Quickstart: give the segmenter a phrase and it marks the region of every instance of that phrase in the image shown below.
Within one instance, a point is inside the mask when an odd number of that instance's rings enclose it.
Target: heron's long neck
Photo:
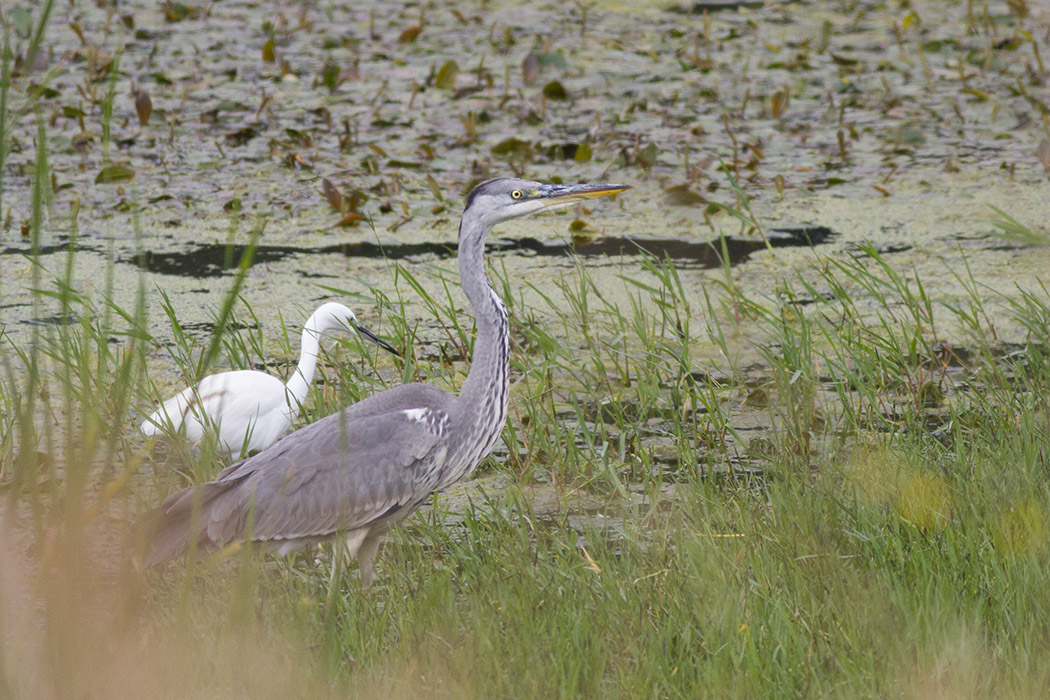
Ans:
[[[301,342],[301,350],[298,365],[286,384],[286,390],[292,416],[297,417],[308,392],[309,386],[313,379],[320,350],[319,335],[315,326],[313,317],[311,317],[303,332]]]
[[[475,313],[477,326],[477,334],[470,371],[459,395],[460,401],[477,420],[477,427],[488,435],[483,451],[486,452],[502,428],[506,417],[508,390],[509,332],[506,307],[489,282],[483,260],[485,239],[488,229],[475,219],[465,216],[460,228],[458,258],[461,286]]]

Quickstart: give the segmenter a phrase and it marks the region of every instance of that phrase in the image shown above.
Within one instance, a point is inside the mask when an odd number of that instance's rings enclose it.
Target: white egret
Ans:
[[[393,347],[359,324],[353,311],[342,304],[331,302],[320,306],[308,319],[303,332],[298,366],[287,383],[266,373],[252,370],[234,370],[208,376],[167,400],[141,424],[140,429],[147,437],[160,434],[179,435],[194,443],[200,442],[208,431],[216,431],[218,452],[228,456],[243,456],[266,449],[286,433],[299,413],[314,375],[320,348],[320,336],[328,331],[354,329],[363,337],[396,354]]]

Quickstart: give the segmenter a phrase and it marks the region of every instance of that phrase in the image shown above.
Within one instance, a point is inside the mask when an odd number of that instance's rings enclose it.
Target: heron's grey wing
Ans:
[[[441,457],[438,437],[443,429],[452,397],[429,385],[411,384],[390,388],[295,432],[259,454],[226,467],[214,481],[171,494],[159,508],[143,517],[140,528],[149,535],[150,543],[144,562],[150,566],[183,554],[193,539],[201,546],[219,546],[245,536],[250,512],[254,514],[253,532],[301,529],[311,522],[315,530],[330,522],[345,528],[365,516],[354,508],[370,500],[377,503],[410,492],[409,483],[422,493],[433,489],[427,480],[426,467]],[[380,470],[375,463],[402,465],[399,469]],[[265,497],[256,495],[252,509],[251,493],[271,494]],[[342,521],[335,515],[348,514]]]
[[[213,543],[224,543],[243,538],[248,533],[253,540],[278,540],[327,535],[360,527],[386,518],[404,506],[421,500],[429,491],[433,467],[443,459],[444,445],[439,428],[442,422],[439,410],[422,408],[396,411],[350,419],[343,414],[334,415],[289,436],[270,449],[240,464],[219,480],[237,481],[233,487],[211,500],[202,515],[205,536]]]

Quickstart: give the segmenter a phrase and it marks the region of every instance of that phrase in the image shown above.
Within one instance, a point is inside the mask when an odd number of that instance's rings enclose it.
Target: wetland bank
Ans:
[[[531,697],[1044,697],[1050,668],[1047,463],[1050,299],[1043,284],[1050,251],[1000,238],[992,205],[1043,235],[1047,219],[1050,14],[1036,2],[773,2],[703,8],[704,3],[272,3],[15,3],[0,8],[5,44],[0,104],[0,697],[372,696]],[[504,224],[493,233],[489,269],[511,312],[513,389],[504,440],[473,478],[435,501],[387,541],[371,591],[346,585],[334,610],[323,610],[327,552],[289,562],[237,555],[147,574],[123,563],[123,538],[137,515],[177,487],[214,476],[217,461],[178,444],[151,449],[133,429],[159,398],[218,367],[253,367],[287,375],[302,322],[321,301],[343,301],[406,355],[398,361],[333,340],[300,421],[310,422],[385,387],[419,379],[453,391],[462,380],[474,333],[450,255],[465,191],[482,178],[512,173],[544,181],[625,181],[635,188],[608,206]]]

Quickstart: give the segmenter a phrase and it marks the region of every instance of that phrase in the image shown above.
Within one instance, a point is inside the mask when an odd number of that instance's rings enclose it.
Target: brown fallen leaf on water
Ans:
[[[775,119],[779,119],[785,112],[790,102],[790,94],[791,92],[789,87],[782,87],[773,94],[771,101],[771,111],[772,115]]]
[[[1043,167],[1045,172],[1050,173],[1050,139],[1043,139],[1039,144],[1036,151],[1036,156]]]
[[[782,196],[786,185],[783,175],[779,174],[774,177],[773,182],[778,194],[778,196]]]
[[[149,121],[153,110],[152,103],[149,93],[144,89],[136,89],[135,98],[135,109],[140,125],[145,126]]]
[[[391,232],[396,233],[401,227],[410,222],[413,218],[410,214],[406,214],[398,219],[398,220],[389,226],[388,229]]]
[[[422,27],[417,24],[410,26],[401,32],[398,38],[398,43],[409,43],[414,41],[422,33]]]
[[[342,212],[344,207],[345,198],[338,188],[326,178],[322,178],[322,193],[331,208],[335,211]]]
[[[359,81],[362,79],[362,75],[359,64],[360,58],[355,58],[350,66],[344,69],[339,77],[343,81]]]
[[[306,169],[310,169],[314,166],[301,155],[300,153],[290,152],[284,156],[284,162],[286,166],[294,170]]]
[[[534,84],[538,78],[540,70],[539,60],[535,52],[529,52],[523,61],[522,68],[523,80],[526,85]]]
[[[357,209],[369,199],[367,194],[360,190],[355,189],[345,193],[327,178],[322,178],[322,194],[331,208],[344,216],[334,225],[339,226],[354,226],[365,218]]]
[[[335,225],[340,227],[355,226],[361,221],[364,220],[364,216],[356,211],[351,211],[341,218]]]
[[[444,201],[443,193],[439,183],[437,181],[431,174],[426,174],[426,180],[427,184],[433,196],[439,201]]]

